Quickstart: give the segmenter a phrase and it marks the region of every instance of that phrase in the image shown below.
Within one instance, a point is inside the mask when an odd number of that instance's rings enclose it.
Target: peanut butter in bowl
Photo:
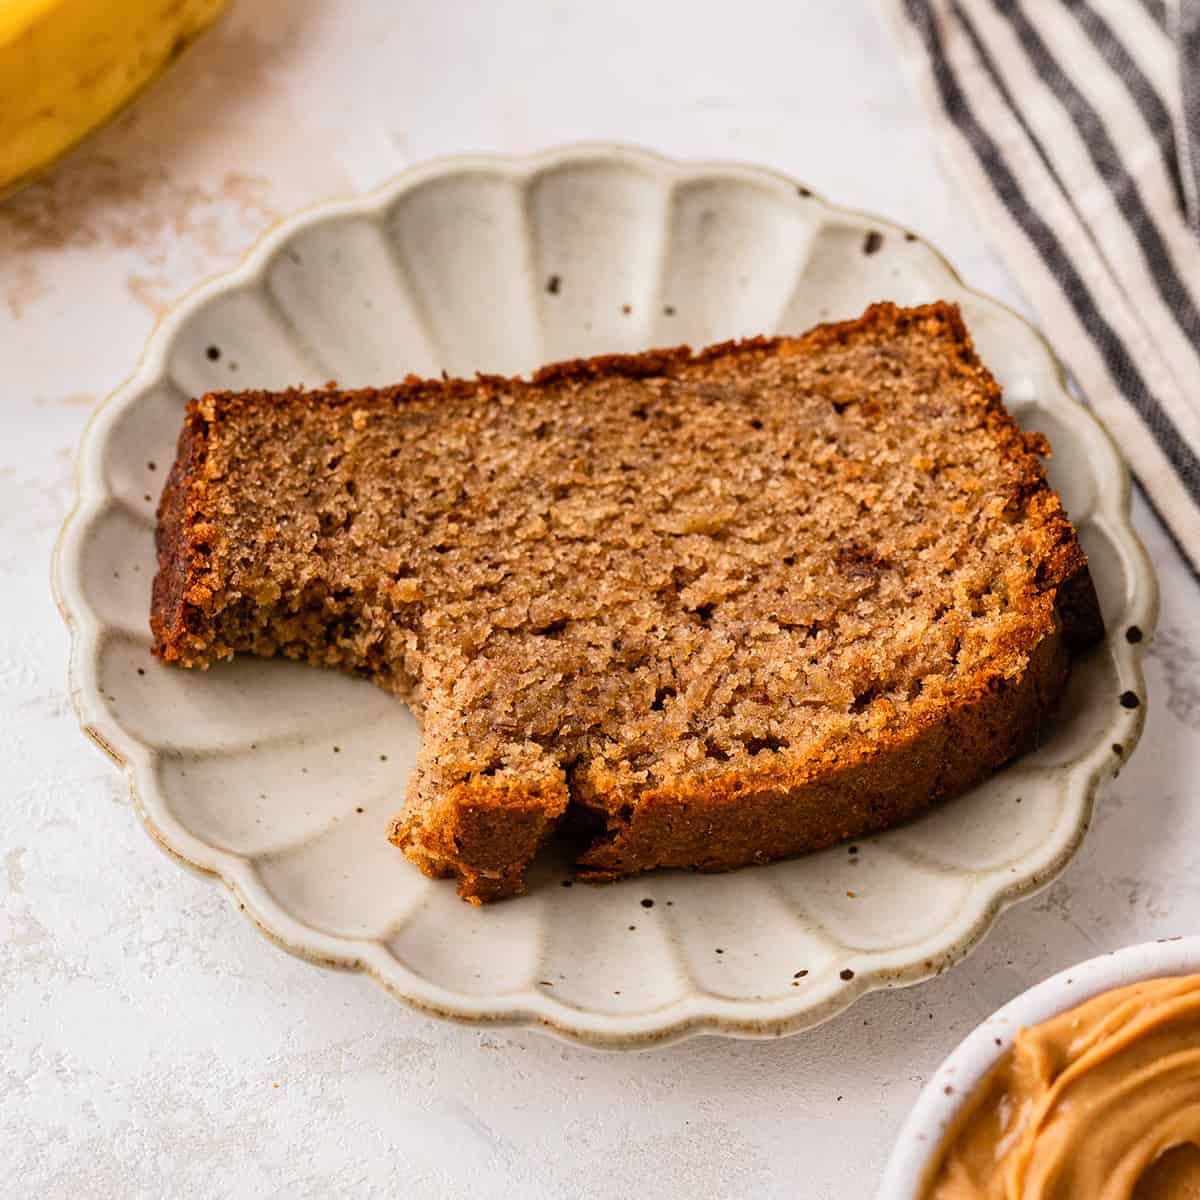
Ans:
[[[971,1092],[943,1141],[921,1194],[922,1200],[1200,1200],[1200,974],[1149,979],[1109,990],[1041,1023],[1019,1031],[1011,1047]]]

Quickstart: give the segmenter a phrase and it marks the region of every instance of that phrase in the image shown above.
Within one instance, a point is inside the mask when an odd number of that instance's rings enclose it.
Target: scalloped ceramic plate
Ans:
[[[1040,337],[1012,311],[965,288],[936,250],[888,222],[837,208],[782,177],[745,166],[675,163],[629,148],[585,145],[525,159],[459,158],[412,170],[371,196],[310,211],[270,233],[238,269],[191,294],[157,327],[137,374],[97,413],[80,450],[80,500],[62,532],[55,571],[59,600],[72,631],[71,687],[84,729],[125,767],[145,826],[168,851],[225,881],[263,930],[287,949],[322,963],[364,969],[408,1003],[454,1018],[536,1026],[594,1045],[632,1047],[700,1032],[769,1037],[819,1024],[868,990],[919,981],[963,956],[1006,904],[1049,881],[1081,842],[1096,792],[1138,740],[1144,709],[1120,706],[1121,692],[1144,693],[1137,647],[1123,636],[1129,624],[1150,633],[1157,603],[1153,574],[1130,524],[1128,475],[1102,428],[1066,394],[1056,361]],[[1111,633],[1077,668],[1060,717],[1043,747],[971,794],[909,827],[804,859],[717,876],[662,873],[606,887],[559,887],[567,871],[550,857],[537,866],[526,897],[480,910],[458,901],[451,883],[428,881],[384,840],[388,819],[400,805],[419,735],[406,709],[369,684],[287,662],[240,660],[203,674],[162,667],[150,657],[146,610],[154,565],[153,512],[189,396],[206,390],[340,381],[345,386],[387,383],[409,373],[523,372],[551,360],[805,328],[858,313],[874,299],[914,302],[958,300],[978,346],[1024,426],[1047,432],[1055,450],[1050,472],[1082,534]]]

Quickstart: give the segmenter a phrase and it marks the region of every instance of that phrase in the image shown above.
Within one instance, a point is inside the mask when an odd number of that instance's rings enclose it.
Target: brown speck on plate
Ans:
[[[849,968],[845,968],[840,971],[839,976],[843,981],[848,981],[854,978],[854,971]]]
[[[640,901],[642,907],[648,909],[654,907],[654,900],[650,898],[645,898]]]
[[[676,308],[672,305],[668,304],[663,307],[663,314],[669,317],[676,315]]]
[[[214,345],[209,345],[206,350],[206,356],[211,361],[216,361],[220,359],[221,353],[220,348]]]
[[[873,255],[882,247],[884,240],[883,235],[876,230],[872,230],[867,233],[863,243],[863,253],[867,255]]]
[[[561,886],[565,888],[569,888],[573,886],[573,880],[567,879],[561,880]]]
[[[361,814],[365,812],[364,807],[360,806],[356,806],[356,813]]]
[[[1123,755],[1124,751],[1124,746],[1120,743],[1112,743],[1112,749],[1113,753],[1119,756]]]
[[[147,469],[153,472],[157,470],[156,462],[152,460],[147,462]]]
[[[910,242],[914,242],[918,240],[916,234],[910,231],[906,231],[904,236],[906,241]]]
[[[1143,638],[1143,634],[1140,628],[1136,625],[1132,625],[1126,629],[1125,637],[1128,643],[1135,644],[1141,642]]]
[[[1126,691],[1121,694],[1119,699],[1121,706],[1130,710],[1138,708],[1140,704],[1139,697],[1132,691]]]
[[[553,274],[548,277],[546,284],[546,290],[548,294],[555,295],[559,294],[561,283],[561,277],[557,274]]]
[[[621,306],[621,311],[623,315],[628,315],[632,313],[632,305],[627,303],[626,303]]]
[[[798,186],[797,191],[798,195],[803,198],[808,198],[812,196],[811,190],[803,186]]]
[[[802,979],[808,975],[808,969],[803,969],[796,971],[793,977],[795,979]]]

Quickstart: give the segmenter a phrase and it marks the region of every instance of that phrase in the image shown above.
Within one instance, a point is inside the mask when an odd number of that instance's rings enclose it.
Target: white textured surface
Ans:
[[[1119,779],[1077,861],[1046,895],[1009,913],[978,953],[947,976],[907,992],[871,997],[817,1032],[779,1043],[694,1042],[653,1054],[605,1057],[526,1034],[473,1033],[406,1014],[362,979],[318,971],[269,946],[211,885],[166,862],[137,825],[118,774],[80,739],[64,693],[65,633],[49,599],[46,562],[70,497],[70,458],[91,404],[130,372],[158,310],[203,276],[231,265],[267,222],[308,202],[369,187],[413,160],[470,149],[521,152],[576,138],[627,138],[682,157],[739,157],[784,169],[846,203],[877,210],[928,235],[980,289],[1018,300],[937,168],[923,124],[870,4],[744,4],[737,22],[697,22],[693,5],[500,6],[486,15],[455,6],[334,3],[292,3],[282,24],[265,0],[248,0],[149,97],[39,186],[0,207],[0,391],[9,416],[0,480],[0,747],[6,763],[7,805],[0,840],[0,1132],[13,1193],[325,1195],[330,1181],[362,1194],[493,1195],[504,1178],[512,1195],[867,1195],[922,1078],[977,1020],[1030,982],[1102,949],[1197,927],[1200,911],[1193,848],[1200,840],[1194,781],[1200,762],[1200,592],[1144,509],[1138,521],[1164,585],[1160,634],[1149,661],[1150,719],[1141,749]]]

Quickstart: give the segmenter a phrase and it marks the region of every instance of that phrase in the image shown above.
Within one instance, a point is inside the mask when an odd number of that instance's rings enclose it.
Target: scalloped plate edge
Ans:
[[[441,158],[415,166],[360,198],[318,203],[276,224],[257,240],[237,267],[199,283],[178,300],[152,331],[137,370],[95,410],[82,436],[76,463],[77,496],[55,543],[52,565],[53,592],[71,636],[68,676],[70,696],[84,732],[124,770],[140,819],[158,845],[186,866],[219,878],[263,933],[288,952],[321,965],[365,971],[396,997],[427,1013],[460,1022],[541,1029],[566,1040],[608,1050],[668,1044],[698,1033],[769,1039],[812,1028],[836,1015],[868,992],[916,983],[940,973],[971,952],[1004,909],[1050,884],[1070,860],[1087,830],[1097,795],[1141,737],[1146,707],[1122,712],[1124,756],[1118,763],[1100,743],[1074,764],[1069,789],[1075,818],[1066,834],[1027,875],[1014,880],[1001,872],[982,873],[973,894],[952,921],[923,943],[868,955],[850,983],[783,1000],[727,1001],[692,994],[656,1010],[630,1016],[589,1013],[531,989],[503,997],[469,998],[429,983],[389,956],[380,942],[337,937],[314,930],[291,917],[269,894],[246,859],[198,841],[163,806],[147,803],[157,755],[120,729],[96,702],[91,671],[102,641],[100,626],[83,599],[76,571],[77,547],[89,525],[110,501],[101,470],[109,432],[116,420],[143,391],[163,379],[168,349],[181,326],[210,298],[252,282],[290,238],[315,225],[342,217],[378,215],[411,189],[451,173],[492,170],[519,179],[583,160],[621,163],[677,180],[717,175],[796,193],[802,185],[779,172],[738,162],[683,162],[638,148],[609,143],[579,143],[528,156],[463,155]],[[1139,625],[1149,639],[1157,620],[1158,592],[1154,572],[1130,519],[1131,484],[1128,470],[1102,424],[1069,394],[1063,369],[1043,336],[1012,308],[967,286],[943,254],[923,239],[954,290],[1022,325],[1052,364],[1059,394],[1053,399],[1098,432],[1109,461],[1100,471],[1119,483],[1096,498],[1108,531],[1130,559],[1132,587],[1121,622]],[[1145,695],[1141,659],[1146,643],[1130,644],[1123,638],[1109,640],[1120,687]],[[805,187],[802,194],[832,214],[902,234],[908,230],[876,215],[836,206]]]

